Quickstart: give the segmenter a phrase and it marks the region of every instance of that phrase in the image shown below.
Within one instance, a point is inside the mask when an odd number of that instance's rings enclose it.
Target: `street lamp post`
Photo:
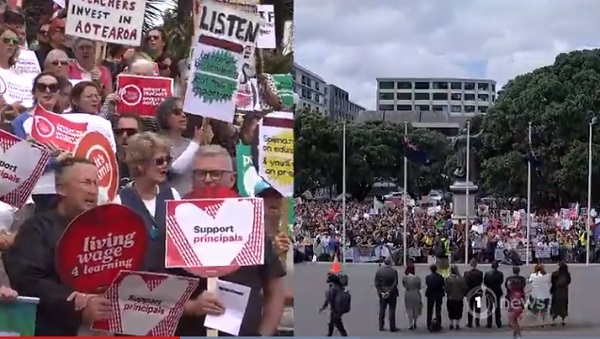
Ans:
[[[593,126],[597,123],[597,118],[593,117],[589,124],[589,131],[588,154],[588,186],[587,209],[586,232],[586,265],[590,264],[590,237],[591,215],[591,209],[592,187],[592,180],[593,150]]]

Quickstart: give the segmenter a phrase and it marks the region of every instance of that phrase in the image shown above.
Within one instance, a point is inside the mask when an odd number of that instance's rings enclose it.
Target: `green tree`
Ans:
[[[532,143],[534,151],[540,163],[540,177],[536,176],[532,169],[532,197],[538,206],[563,205],[569,202],[587,202],[587,154],[588,124],[592,117],[600,115],[600,50],[584,50],[558,55],[553,65],[543,67],[509,81],[500,93],[496,103],[483,120],[484,134],[483,138],[481,183],[488,192],[499,196],[516,197],[526,197],[527,185],[528,122],[533,123]],[[597,183],[600,178],[600,162],[596,161],[593,168],[593,180]],[[594,159],[600,159],[600,148],[596,141],[593,150]],[[599,201],[597,195],[594,200]]]

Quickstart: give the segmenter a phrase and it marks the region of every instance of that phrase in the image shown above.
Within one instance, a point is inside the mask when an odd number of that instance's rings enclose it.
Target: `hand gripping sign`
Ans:
[[[117,104],[116,111],[120,114],[136,114],[142,116],[146,116],[153,117],[159,104],[167,98],[172,96],[173,88],[173,78],[139,76],[126,74],[122,74],[117,77],[117,85],[119,97]]]
[[[47,144],[52,143],[60,149],[65,151],[72,152],[77,142],[87,129],[88,123],[73,122],[62,116],[48,111],[37,105],[34,112],[32,129],[31,130],[31,135],[34,140],[42,144]]]
[[[173,336],[179,321],[183,313],[183,305],[189,298],[198,285],[198,279],[146,272],[123,271],[120,272],[105,294],[106,298],[112,302],[112,315],[108,320],[93,322],[91,329],[120,334],[138,336],[150,336],[157,337]]]
[[[88,293],[97,293],[105,291],[122,270],[139,270],[142,266],[147,247],[148,233],[144,222],[140,216],[125,206],[109,204],[96,207],[81,214],[71,222],[59,240],[56,251],[57,261],[57,271],[62,282],[79,292]]]
[[[0,130],[0,201],[4,202],[12,206],[19,208],[26,202],[49,160],[50,154],[42,148],[27,141],[21,139],[7,132]]]
[[[73,153],[77,157],[85,158],[93,162],[96,166],[98,171],[100,196],[111,201],[115,198],[119,185],[119,175],[116,155],[112,148],[110,143],[106,136],[99,132],[93,131],[85,134],[78,142]]]

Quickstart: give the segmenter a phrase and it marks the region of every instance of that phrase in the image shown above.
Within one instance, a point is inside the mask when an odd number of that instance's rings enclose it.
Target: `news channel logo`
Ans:
[[[497,309],[500,309],[501,313],[506,311],[519,310],[527,310],[532,306],[529,299],[521,298],[512,298],[508,299],[504,297],[497,298],[493,291],[482,286],[474,288],[468,292],[467,297],[468,304],[467,307],[467,312],[476,319],[484,320],[490,317],[493,317]],[[539,305],[540,308],[545,306],[543,305]]]

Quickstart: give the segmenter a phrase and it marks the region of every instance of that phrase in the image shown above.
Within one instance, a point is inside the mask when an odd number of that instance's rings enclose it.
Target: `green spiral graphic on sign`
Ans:
[[[238,69],[236,64],[237,60],[231,52],[224,50],[217,50],[209,53],[202,52],[195,62],[196,68],[192,82],[192,91],[195,97],[201,98],[203,102],[208,104],[225,102],[233,100],[233,96],[237,88]]]

